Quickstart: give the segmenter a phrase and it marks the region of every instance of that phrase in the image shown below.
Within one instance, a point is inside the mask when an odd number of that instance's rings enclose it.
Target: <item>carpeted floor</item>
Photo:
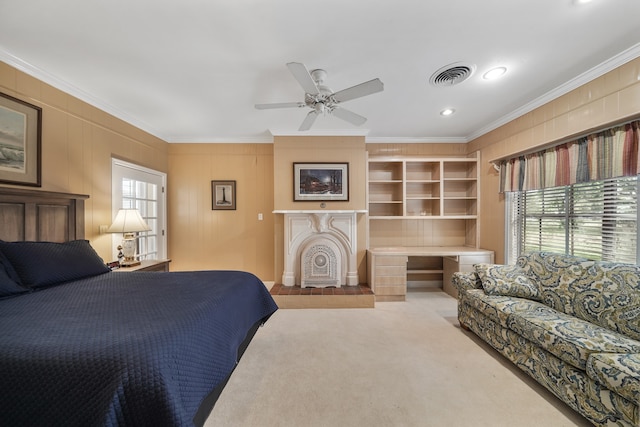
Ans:
[[[329,427],[382,426],[524,426],[587,426],[592,425],[565,405],[472,334],[459,329],[456,317],[456,300],[439,290],[409,292],[406,302],[376,303],[376,309],[329,309],[279,310],[256,335],[207,421],[205,427],[252,427],[325,426]]]

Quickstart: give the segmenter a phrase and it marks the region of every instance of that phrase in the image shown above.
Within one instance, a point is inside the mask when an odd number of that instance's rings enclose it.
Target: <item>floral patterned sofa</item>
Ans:
[[[598,426],[640,426],[640,266],[602,262],[544,252],[537,252],[520,257],[515,266],[477,264],[473,273],[455,273],[453,280],[459,295],[458,316],[462,328],[472,331],[578,412]]]

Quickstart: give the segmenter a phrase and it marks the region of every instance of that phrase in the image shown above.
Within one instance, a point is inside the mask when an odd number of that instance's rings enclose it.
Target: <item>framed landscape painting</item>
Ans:
[[[349,201],[348,163],[294,163],[294,201]]]
[[[41,108],[5,94],[0,93],[0,182],[12,184],[41,187]]]

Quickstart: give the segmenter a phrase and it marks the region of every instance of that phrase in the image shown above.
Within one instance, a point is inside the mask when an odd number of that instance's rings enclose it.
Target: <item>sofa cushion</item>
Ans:
[[[574,314],[573,305],[574,293],[573,284],[582,277],[588,267],[592,266],[595,262],[583,258],[547,252],[532,252],[518,258],[517,264],[538,287],[540,294],[539,298],[545,305],[567,314]]]
[[[488,295],[496,295],[511,296],[535,300],[539,299],[539,293],[537,285],[534,284],[520,267],[513,265],[477,264],[474,267],[476,272],[482,283],[482,287]]]
[[[581,318],[638,340],[640,340],[640,267],[633,265],[603,262],[596,262],[587,269],[580,279],[572,285],[573,301],[572,306],[573,314]]]
[[[597,353],[589,357],[586,369],[587,374],[593,379],[603,385],[607,388],[628,399],[636,404],[640,404],[640,354],[619,354]]]
[[[460,294],[461,293],[467,290],[476,289],[481,289],[482,287],[481,282],[475,272],[455,272],[452,277],[452,284]]]
[[[481,289],[466,290],[461,296],[464,300],[464,302],[490,318],[493,321],[506,328],[508,327],[509,316],[514,313],[534,310],[539,307],[545,307],[540,303],[532,300],[503,296],[488,295]]]
[[[593,353],[631,353],[640,352],[640,342],[610,330],[575,317],[557,311],[542,304],[533,310],[521,311],[509,316],[508,325],[510,329],[568,363],[580,369],[585,370],[588,358]]]

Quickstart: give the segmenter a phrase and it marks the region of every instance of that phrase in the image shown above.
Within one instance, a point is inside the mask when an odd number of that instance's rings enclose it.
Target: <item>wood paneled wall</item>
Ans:
[[[110,225],[112,221],[111,160],[113,156],[163,172],[167,171],[167,150],[169,144],[107,113],[14,68],[0,61],[0,91],[42,108],[42,191],[77,193],[88,195],[85,206],[85,234],[101,257],[108,261],[114,258],[111,234],[99,235],[99,225]]]
[[[292,202],[292,161],[346,161],[350,162],[351,199],[348,204],[328,204],[327,208],[365,209],[366,151],[371,156],[413,155],[422,156],[464,155],[481,150],[481,228],[480,247],[496,251],[496,262],[502,262],[504,255],[504,200],[498,193],[497,175],[489,160],[541,146],[640,115],[640,59],[635,59],[597,79],[467,144],[364,144],[364,137],[277,137],[274,144],[170,144],[0,61],[0,91],[43,108],[43,140],[42,190],[86,194],[85,234],[105,260],[112,257],[111,235],[99,235],[99,226],[111,223],[111,160],[112,156],[168,173],[168,224],[169,252],[174,270],[210,268],[236,268],[255,272],[261,279],[279,281],[281,273],[277,271],[282,248],[277,240],[282,231],[272,213],[273,209],[295,209],[300,204]],[[237,180],[238,206],[237,211],[211,211],[210,180]],[[258,213],[262,213],[264,221],[257,221]]]
[[[249,271],[266,281],[272,281],[274,276],[274,217],[272,213],[274,196],[273,161],[273,144],[186,144],[171,144],[169,149],[168,202],[169,255],[172,259],[171,270],[236,269]],[[211,180],[236,180],[236,210],[212,210]],[[264,219],[257,219],[260,213]]]
[[[480,149],[482,162],[481,173],[481,231],[480,244],[482,248],[495,251],[498,264],[504,262],[504,197],[498,193],[498,174],[491,165],[490,161],[564,140],[640,116],[640,58],[636,58],[606,74],[472,141],[468,145],[469,153]]]

